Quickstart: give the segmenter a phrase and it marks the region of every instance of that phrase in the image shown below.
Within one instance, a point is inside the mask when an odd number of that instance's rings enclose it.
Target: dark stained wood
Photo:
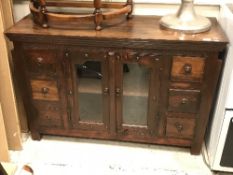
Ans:
[[[200,101],[200,91],[183,90],[175,89],[169,89],[168,106],[168,111],[179,112],[195,113],[198,112]]]
[[[192,139],[194,135],[195,121],[195,119],[179,118],[167,118],[166,131],[166,136],[170,137],[179,138],[183,138]]]
[[[159,88],[159,76],[160,54],[156,52],[150,52],[142,50],[140,53],[134,50],[128,50],[123,53],[122,57],[116,58],[116,89],[119,89],[120,94],[116,94],[116,100],[117,130],[120,138],[124,138],[129,136],[142,137],[156,135],[157,131],[157,127],[158,125],[155,116],[157,116],[157,112]],[[125,95],[125,98],[130,98],[131,95],[127,97],[127,94],[135,94],[135,96],[145,96],[148,104],[147,109],[147,113],[143,117],[147,120],[145,125],[128,124],[123,121],[124,116],[123,115],[123,100]],[[145,92],[141,93],[136,92],[127,92],[127,89],[124,89],[123,83],[124,73],[124,65],[129,65],[132,64],[138,64],[139,66],[149,70],[149,79],[145,83],[149,85],[147,89],[144,89]],[[136,76],[135,81],[139,81]],[[130,89],[133,90],[133,84]],[[129,68],[129,72],[131,71]]]
[[[179,139],[175,138],[169,138],[153,137],[153,139],[150,137],[134,137],[130,136],[118,138],[116,137],[111,137],[113,136],[108,133],[99,131],[89,131],[91,130],[85,131],[81,131],[77,132],[76,130],[70,130],[52,129],[47,128],[38,131],[42,134],[58,135],[63,136],[67,136],[67,135],[75,137],[87,138],[91,138],[108,140],[127,141],[131,142],[148,143],[158,144],[165,145],[171,145],[185,147],[190,147],[191,142],[190,139],[186,139],[180,138]]]
[[[135,16],[132,20],[126,21],[118,18],[109,25],[103,21],[101,26],[106,27],[101,31],[95,31],[90,28],[73,30],[69,29],[64,30],[52,28],[42,28],[35,24],[28,15],[4,33],[14,42],[13,62],[19,86],[21,90],[31,132],[33,139],[40,139],[40,134],[47,134],[127,141],[172,145],[190,147],[192,154],[199,154],[200,152],[214,97],[217,91],[216,86],[219,79],[222,66],[224,59],[219,57],[226,47],[227,39],[215,19],[211,19],[213,26],[208,32],[197,34],[187,34],[161,29],[158,24],[159,17],[141,16]],[[129,93],[134,96],[145,95],[134,90],[123,89],[123,81],[127,64],[134,64],[140,67],[144,67],[149,70],[147,111],[146,126],[124,124],[123,117],[123,99],[125,94]],[[101,94],[103,115],[101,122],[83,121],[79,117],[80,107],[78,95],[85,92]],[[83,64],[88,61],[98,62],[101,67],[101,85],[100,90],[90,83],[84,86],[79,83],[79,74],[77,70],[77,65]]]
[[[47,127],[58,128],[62,128],[63,124],[62,115],[61,109],[59,103],[53,102],[35,101],[33,101],[33,104],[36,110],[36,115],[38,116],[37,121],[38,121],[37,125],[38,125],[41,127]]]
[[[172,112],[167,112],[166,115],[167,118],[196,118],[197,117],[195,113],[186,113]]]
[[[43,43],[46,41],[46,43],[68,44],[77,44],[77,38],[79,41],[78,45],[87,46],[106,46],[111,47],[132,48],[163,49],[168,48],[172,50],[180,49],[181,51],[185,51],[188,49],[192,51],[207,51],[211,50],[220,51],[225,47],[225,43],[228,41],[217,22],[215,18],[211,20],[212,24],[212,28],[208,32],[197,34],[186,34],[168,30],[161,30],[158,22],[161,17],[152,16],[148,16],[144,17],[140,16],[135,16],[133,20],[125,21],[126,20],[117,21],[114,25],[114,21],[111,26],[105,28],[104,31],[98,32],[94,31],[91,29],[64,30],[54,29],[53,28],[43,29],[33,23],[30,16],[23,19],[12,28],[7,31],[7,36],[11,39],[22,41],[32,42]],[[48,35],[50,39],[48,41]],[[39,36],[41,37],[34,37]]]
[[[207,58],[204,78],[205,80],[205,85],[202,86],[202,94],[200,106],[200,111],[198,117],[196,126],[195,131],[195,136],[192,144],[191,151],[192,154],[199,154],[202,147],[201,143],[204,138],[205,132],[208,122],[210,115],[211,108],[214,103],[213,99],[216,94],[216,90],[217,84],[218,83],[222,64],[222,60],[218,59],[218,54],[215,52],[209,52]]]
[[[109,132],[112,137],[112,138],[116,137],[117,133],[117,125],[119,125],[119,123],[117,123],[117,112],[120,110],[115,106],[120,106],[116,104],[120,101],[118,101],[116,95],[116,88],[118,88],[116,82],[115,82],[117,78],[118,77],[120,76],[116,76],[116,66],[117,62],[116,57],[117,56],[115,52],[111,50],[107,52],[107,57],[109,61],[109,69],[108,67],[109,76],[108,74],[109,80],[109,94],[110,98],[109,113],[110,118],[109,122],[110,126]],[[119,71],[118,73],[120,73]]]
[[[36,100],[42,100],[55,101],[59,100],[58,93],[58,91],[57,86],[55,81],[51,81],[35,80],[31,80],[30,82],[32,90],[32,98]]]
[[[89,48],[69,47],[67,50],[68,55],[66,56],[67,62],[69,68],[69,72],[67,72],[67,77],[69,77],[69,83],[68,87],[73,93],[67,92],[68,96],[69,105],[67,110],[68,112],[71,128],[78,130],[76,131],[83,130],[88,130],[90,127],[93,130],[102,130],[108,133],[109,127],[109,108],[110,104],[109,102],[110,98],[109,95],[109,91],[108,64],[107,53],[105,53],[103,49]],[[102,107],[103,112],[101,117],[101,121],[95,122],[97,121],[86,121],[81,119],[80,108],[80,104],[79,95],[83,93],[97,94],[101,97]],[[84,86],[80,83],[81,75],[78,74],[77,65],[81,65],[89,61],[94,61],[100,64],[102,77],[98,79],[101,83],[100,87],[94,85],[94,87],[90,87],[91,85],[90,83],[88,87]],[[94,81],[92,78],[88,81]]]
[[[34,139],[39,139],[40,134],[38,133],[38,129],[47,127],[50,128],[67,128],[66,119],[67,118],[66,113],[65,87],[64,79],[62,71],[62,51],[60,47],[55,47],[51,45],[40,45],[26,44],[26,43],[21,45],[22,49],[21,51],[23,58],[21,61],[25,63],[21,66],[23,66],[25,77],[27,77],[28,81],[24,82],[24,89],[26,92],[30,92],[28,98],[24,98],[26,106],[30,107],[28,116],[30,116],[32,120],[31,120],[29,125],[32,135],[39,136]],[[55,120],[51,119],[55,116]],[[61,118],[58,120],[58,116]]]
[[[190,81],[202,81],[203,76],[204,72],[205,60],[204,58],[194,57],[192,57],[174,56],[173,59],[171,75],[171,79],[173,80]]]
[[[161,74],[160,75],[160,93],[158,99],[159,103],[158,104],[157,122],[159,123],[158,126],[158,136],[163,137],[165,136],[166,124],[166,118],[168,103],[168,97],[169,81],[168,81],[170,77],[171,63],[172,63],[171,60],[170,56],[164,53],[161,55],[164,55],[162,59],[163,59],[162,63],[160,67]]]

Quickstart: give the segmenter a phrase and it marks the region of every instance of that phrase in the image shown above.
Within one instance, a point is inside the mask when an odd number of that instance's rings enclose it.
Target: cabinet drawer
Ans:
[[[171,75],[171,79],[177,81],[175,80],[187,81],[198,82],[202,81],[204,73],[205,61],[205,59],[200,57],[190,57],[174,56],[173,59],[172,64]]]
[[[62,125],[62,113],[59,104],[55,102],[50,102],[38,101],[34,101],[33,104],[37,114],[38,120],[40,126],[49,126],[58,127]]]
[[[77,49],[78,48],[72,49],[70,48],[68,49],[70,53],[69,53],[73,59],[78,58],[90,60],[88,59],[92,59],[96,60],[94,59],[100,60],[107,57],[108,54],[109,53],[104,50],[98,49],[88,48],[90,49],[79,49],[81,48]]]
[[[167,118],[166,131],[166,136],[169,137],[183,138],[192,139],[194,135],[195,121],[195,119],[187,118],[189,119],[181,118]]]
[[[41,100],[54,101],[58,101],[59,99],[58,90],[56,81],[50,81],[36,80],[32,80],[30,81],[32,92],[32,98],[36,100]]]
[[[178,112],[182,112],[195,113],[198,111],[200,102],[200,91],[196,90],[182,90],[170,89],[169,92],[168,107],[168,111]]]
[[[126,61],[133,61],[142,62],[142,61],[146,63],[148,61],[154,60],[158,61],[161,56],[161,54],[156,52],[152,52],[140,51],[127,50],[127,51],[123,53],[123,60]]]
[[[50,76],[48,77],[54,76],[57,74],[56,67],[56,52],[52,50],[27,50],[25,51],[26,57],[26,68],[29,72],[32,75],[40,77],[45,77]]]

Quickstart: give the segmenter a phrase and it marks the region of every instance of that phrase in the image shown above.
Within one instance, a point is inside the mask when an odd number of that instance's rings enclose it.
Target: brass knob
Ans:
[[[174,124],[176,125],[175,126],[178,132],[180,133],[183,129],[183,125],[178,122]]]
[[[69,52],[66,52],[65,55],[67,57],[69,57]]]
[[[191,74],[192,72],[192,65],[190,64],[185,64],[183,68],[184,69],[184,73],[187,74]]]
[[[73,91],[71,90],[69,90],[68,93],[69,95],[73,95]]]
[[[111,56],[115,55],[115,52],[110,52],[112,51],[108,52],[108,55]]]
[[[138,62],[140,60],[140,56],[137,56],[136,59]]]
[[[37,60],[38,63],[41,63],[44,59],[42,57],[38,57]]]
[[[87,57],[89,56],[88,53],[85,53],[84,56]]]
[[[188,99],[186,98],[182,98],[181,103],[182,104],[187,104],[188,103]]]
[[[103,92],[105,95],[109,93],[109,88],[105,87],[103,90]]]
[[[44,95],[48,94],[49,90],[50,89],[46,87],[42,87],[41,90],[41,91]]]
[[[120,88],[116,88],[116,95],[119,96],[120,96],[121,90]]]

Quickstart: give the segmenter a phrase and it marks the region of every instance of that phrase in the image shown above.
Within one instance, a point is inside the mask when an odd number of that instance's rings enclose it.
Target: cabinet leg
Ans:
[[[37,141],[41,140],[41,134],[38,132],[31,132],[31,136],[33,140],[39,140]]]
[[[193,146],[192,148],[191,146],[190,153],[193,155],[199,155],[201,151],[201,147]]]

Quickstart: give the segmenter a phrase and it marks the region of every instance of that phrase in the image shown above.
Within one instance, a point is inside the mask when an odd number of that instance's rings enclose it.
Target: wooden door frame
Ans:
[[[103,108],[102,106],[103,114],[103,123],[99,124],[95,123],[83,122],[80,119],[79,111],[78,96],[79,92],[75,90],[73,90],[78,88],[78,86],[74,83],[72,88],[74,93],[73,98],[74,103],[73,105],[74,110],[75,108],[73,115],[73,121],[71,122],[75,123],[75,129],[80,130],[91,128],[94,130],[103,132],[107,132],[110,126],[109,125],[109,107],[106,105],[109,105],[108,100],[109,102],[109,92],[106,92],[106,94],[104,94],[104,90],[105,86],[108,90],[109,89],[108,84],[109,84],[107,70],[108,72],[108,60],[106,59],[102,59],[103,56],[97,56],[93,58],[89,59],[88,58],[84,58],[81,56],[77,56],[75,59],[72,55],[70,59],[71,66],[70,64],[72,77],[71,79],[81,78],[76,75],[76,72],[75,65],[83,64],[87,61],[95,61],[100,63],[101,65],[102,72],[104,76],[101,80],[101,86],[103,102]],[[102,50],[96,53],[97,55],[101,53],[105,53],[105,50]],[[75,52],[79,51],[76,49],[74,49],[74,52]],[[91,48],[88,48],[91,50],[88,52],[92,53]],[[71,56],[72,54],[73,52],[71,52]]]
[[[3,134],[4,141],[1,140],[1,146],[0,148],[2,152],[6,153],[7,157],[4,161],[9,161],[9,156],[7,149],[16,150],[22,149],[21,135],[19,123],[18,114],[16,103],[14,90],[12,80],[10,65],[10,47],[10,43],[6,40],[3,32],[8,28],[13,25],[12,4],[11,0],[5,1],[7,0],[0,0],[0,41],[1,45],[0,50],[0,77],[1,81],[0,92],[0,99],[2,110],[2,121],[0,125],[1,129],[5,131]]]

